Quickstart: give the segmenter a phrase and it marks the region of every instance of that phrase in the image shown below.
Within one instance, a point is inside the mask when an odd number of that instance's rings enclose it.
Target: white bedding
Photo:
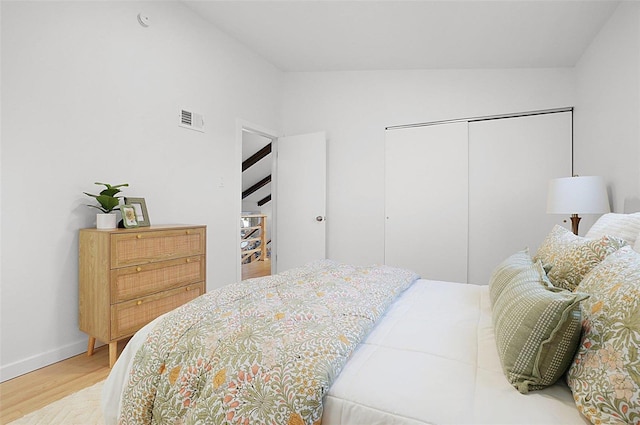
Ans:
[[[506,381],[498,358],[493,332],[488,287],[420,279],[398,298],[348,362],[325,397],[322,425],[348,425],[478,424],[584,424],[589,422],[577,411],[568,386],[562,382],[544,390],[522,395]],[[103,389],[103,408],[106,424],[116,424],[121,392],[133,357],[152,326],[153,321],[134,336],[116,363]]]

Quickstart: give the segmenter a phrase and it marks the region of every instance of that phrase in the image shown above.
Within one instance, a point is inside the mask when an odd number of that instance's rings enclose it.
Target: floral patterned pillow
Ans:
[[[561,252],[565,249],[580,244],[584,239],[574,234],[565,228],[559,225],[555,225],[546,237],[537,251],[533,258],[533,262],[540,261],[547,270],[552,266]]]
[[[613,236],[605,235],[599,239],[591,240],[587,240],[563,250],[557,256],[553,265],[548,273],[549,280],[557,287],[573,291],[583,279],[586,274],[590,271],[609,255],[627,244],[624,240]]]
[[[568,372],[568,383],[572,390],[577,407],[593,424],[608,423],[621,423],[640,424],[640,255],[627,246],[610,255],[590,272],[579,285],[577,290],[592,295],[581,306],[583,321],[583,333],[576,357]]]
[[[540,260],[548,274],[548,278],[554,286],[573,291],[578,285],[586,274],[597,265],[608,255],[626,245],[623,239],[607,235],[597,239],[589,239],[578,236],[561,226],[556,225],[546,238],[534,257],[534,261]]]

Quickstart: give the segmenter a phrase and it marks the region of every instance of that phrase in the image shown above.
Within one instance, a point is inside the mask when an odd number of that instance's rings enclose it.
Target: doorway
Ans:
[[[236,129],[236,161],[240,175],[237,191],[241,193],[237,209],[239,222],[236,250],[237,254],[236,273],[238,281],[253,275],[251,268],[261,268],[260,275],[273,274],[319,259],[326,258],[325,214],[326,208],[326,134],[322,132],[283,137],[276,136],[276,132],[251,124],[239,119]],[[241,217],[245,215],[265,215],[265,244],[267,262],[257,262],[250,267],[245,267],[246,272],[243,277],[242,248],[250,245],[242,238],[244,233],[259,225],[257,217]],[[259,152],[271,143],[271,152],[267,155]]]
[[[242,150],[242,173],[240,231],[240,257],[241,279],[243,280],[255,277],[267,276],[271,274],[272,264],[271,260],[273,227],[272,174],[274,167],[273,142],[275,137],[243,127],[241,140]]]

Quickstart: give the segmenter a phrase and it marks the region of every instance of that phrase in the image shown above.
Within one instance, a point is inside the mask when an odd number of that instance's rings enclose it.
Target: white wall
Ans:
[[[361,264],[382,263],[384,259],[384,128],[388,126],[503,113],[573,106],[575,99],[573,69],[535,69],[531,70],[461,70],[294,73],[285,74],[283,120],[283,130],[287,135],[325,130],[328,136],[327,248],[329,257],[336,260]]]
[[[87,350],[87,337],[77,329],[77,236],[79,228],[95,226],[95,210],[84,205],[92,201],[81,193],[96,190],[95,181],[131,184],[123,193],[146,198],[152,224],[191,223],[208,225],[208,289],[236,280],[238,217],[240,209],[240,163],[235,165],[237,118],[278,130],[280,122],[281,72],[208,24],[178,2],[2,2],[2,177],[1,376],[2,380]],[[178,128],[176,111],[183,105],[205,115],[206,134]],[[135,16],[142,11],[152,19],[150,28],[140,27]],[[217,187],[221,176],[226,186]]]
[[[623,1],[586,51],[576,67],[577,97],[575,112],[575,173],[582,175],[601,175],[605,177],[610,191],[610,201],[615,212],[623,212],[625,197],[640,197],[640,2]]]

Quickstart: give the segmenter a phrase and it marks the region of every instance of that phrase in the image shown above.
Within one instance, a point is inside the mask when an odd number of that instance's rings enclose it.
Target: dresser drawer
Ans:
[[[143,264],[196,255],[204,254],[206,240],[204,228],[186,228],[181,229],[158,231],[146,231],[111,234],[111,268],[118,268],[133,265]]]
[[[203,293],[203,283],[199,283],[141,298],[112,305],[111,310],[111,339],[117,339],[133,334],[143,326],[160,315],[170,311],[179,306],[197,297]]]
[[[145,296],[170,289],[204,281],[205,277],[205,260],[203,256],[194,256],[155,263],[151,263],[111,270],[111,303],[117,303]]]

